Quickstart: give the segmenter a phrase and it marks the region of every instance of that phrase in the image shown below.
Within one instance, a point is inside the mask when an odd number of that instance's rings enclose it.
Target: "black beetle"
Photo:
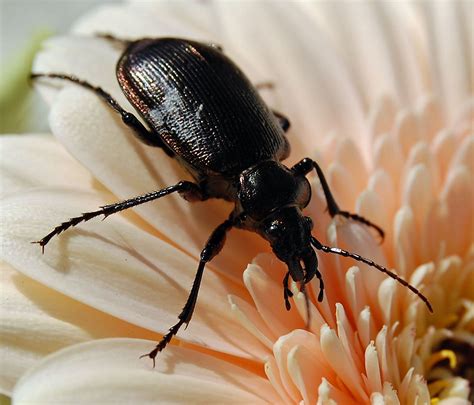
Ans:
[[[283,282],[285,307],[290,308],[289,298],[292,294],[288,286],[289,276],[302,288],[315,276],[319,279],[320,289],[318,300],[322,302],[324,286],[314,248],[352,258],[374,267],[392,277],[418,295],[432,311],[429,301],[415,288],[384,267],[358,255],[336,248],[323,245],[310,234],[314,223],[301,212],[311,200],[311,187],[305,176],[314,169],[320,180],[330,216],[341,215],[375,228],[383,238],[383,231],[377,226],[357,215],[340,210],[333,197],[321,169],[315,161],[306,157],[289,169],[280,162],[289,156],[290,146],[285,134],[290,122],[283,116],[270,110],[245,75],[216,45],[175,38],[145,39],[126,41],[104,34],[105,38],[123,45],[125,49],[117,64],[116,75],[121,88],[130,102],[147,124],[148,129],[131,113],[126,111],[105,91],[73,76],[55,73],[33,73],[32,78],[48,77],[66,80],[94,91],[114,110],[121,115],[123,122],[132,129],[139,139],[149,145],[162,148],[168,155],[176,159],[194,178],[196,182],[182,181],[175,185],[121,202],[104,206],[97,211],[86,213],[61,224],[38,242],[44,248],[52,237],[79,223],[100,215],[108,216],[119,211],[177,192],[188,201],[221,198],[236,204],[227,219],[213,231],[201,253],[199,265],[190,294],[177,322],[147,356],[155,360],[157,353],[164,349],[183,324],[188,324],[194,311],[205,264],[218,254],[224,245],[226,233],[233,227],[256,232],[269,242],[275,255],[289,267]]]

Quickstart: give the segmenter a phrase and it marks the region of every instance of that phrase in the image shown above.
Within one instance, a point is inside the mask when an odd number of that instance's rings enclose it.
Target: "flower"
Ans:
[[[323,403],[468,403],[470,363],[466,354],[473,342],[473,189],[472,89],[468,80],[472,69],[468,33],[473,9],[462,3],[401,4],[377,3],[147,3],[135,2],[119,6],[105,6],[81,20],[72,32],[83,35],[49,40],[34,66],[37,71],[68,72],[104,87],[124,106],[128,106],[112,75],[120,51],[89,34],[100,31],[133,38],[145,36],[183,36],[219,42],[255,82],[272,80],[277,88],[264,94],[269,103],[292,117],[290,164],[307,155],[317,158],[325,169],[338,202],[381,225],[388,235],[381,246],[364,226],[339,218],[330,221],[317,181],[313,180],[313,198],[307,210],[315,222],[315,235],[323,242],[350,250],[393,268],[431,299],[436,313],[430,315],[416,295],[366,265],[331,255],[318,255],[326,286],[324,302],[314,301],[317,283],[309,287],[309,328],[304,297],[293,284],[292,310],[284,310],[282,283],[284,268],[256,235],[233,231],[222,253],[207,268],[193,321],[158,358],[156,369],[137,355],[147,352],[175,321],[194,277],[199,252],[213,228],[225,218],[231,207],[219,201],[191,204],[173,197],[73,229],[48,244],[44,255],[29,242],[65,219],[107,203],[175,183],[186,174],[161,151],[138,144],[116,116],[92,93],[60,82],[39,87],[51,105],[50,122],[54,138],[35,135],[2,139],[5,193],[2,205],[2,301],[2,391],[18,401],[67,402],[162,402]]]

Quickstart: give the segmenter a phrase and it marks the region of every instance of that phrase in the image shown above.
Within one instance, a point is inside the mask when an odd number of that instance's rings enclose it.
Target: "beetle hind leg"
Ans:
[[[147,357],[151,358],[153,362],[153,368],[155,365],[155,359],[158,353],[162,351],[176,334],[182,326],[184,324],[188,325],[192,317],[198,296],[200,286],[205,265],[215,257],[221,250],[224,244],[227,232],[233,227],[234,221],[231,217],[222,223],[213,231],[201,253],[200,261],[190,294],[182,311],[178,317],[179,321],[173,326],[169,330],[158,343],[154,349],[148,353],[141,356],[139,358]]]

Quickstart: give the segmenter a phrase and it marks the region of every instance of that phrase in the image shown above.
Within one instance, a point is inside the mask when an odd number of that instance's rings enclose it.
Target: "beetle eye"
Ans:
[[[275,221],[270,226],[267,231],[267,234],[271,237],[275,239],[276,239],[280,238],[283,234],[284,231],[280,223]]]

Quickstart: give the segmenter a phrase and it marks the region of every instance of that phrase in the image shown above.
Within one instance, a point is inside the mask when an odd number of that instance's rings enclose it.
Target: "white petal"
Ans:
[[[267,380],[239,367],[218,359],[191,350],[172,346],[166,349],[157,360],[157,366],[154,370],[146,359],[138,359],[139,355],[148,351],[152,341],[121,339],[108,339],[74,346],[50,356],[29,372],[16,386],[13,396],[15,403],[20,404],[35,402],[48,403],[163,403],[171,402],[192,403],[222,403],[232,399],[236,403],[260,403],[277,401],[278,397]]]
[[[50,135],[25,135],[3,135],[0,139],[0,170],[2,174],[1,178],[0,189],[1,194],[7,194],[26,189],[44,186],[68,186],[72,184],[78,188],[91,188],[92,178],[88,171],[78,164],[56,140]]]
[[[97,220],[70,230],[62,236],[54,238],[47,246],[43,256],[39,247],[31,245],[31,241],[45,234],[51,227],[81,210],[94,209],[105,202],[89,194],[71,190],[67,192],[51,191],[33,192],[4,200],[1,212],[4,227],[2,257],[21,272],[41,282],[78,300],[133,324],[163,333],[177,321],[177,316],[186,300],[196,272],[197,261],[177,249],[124,220],[121,215],[112,215],[104,224]],[[219,350],[228,351],[248,357],[258,353],[260,358],[264,355],[261,344],[236,323],[228,307],[227,295],[232,294],[245,297],[246,293],[243,287],[217,275],[210,265],[204,276],[198,302],[191,326],[185,331],[180,331],[180,337]]]

